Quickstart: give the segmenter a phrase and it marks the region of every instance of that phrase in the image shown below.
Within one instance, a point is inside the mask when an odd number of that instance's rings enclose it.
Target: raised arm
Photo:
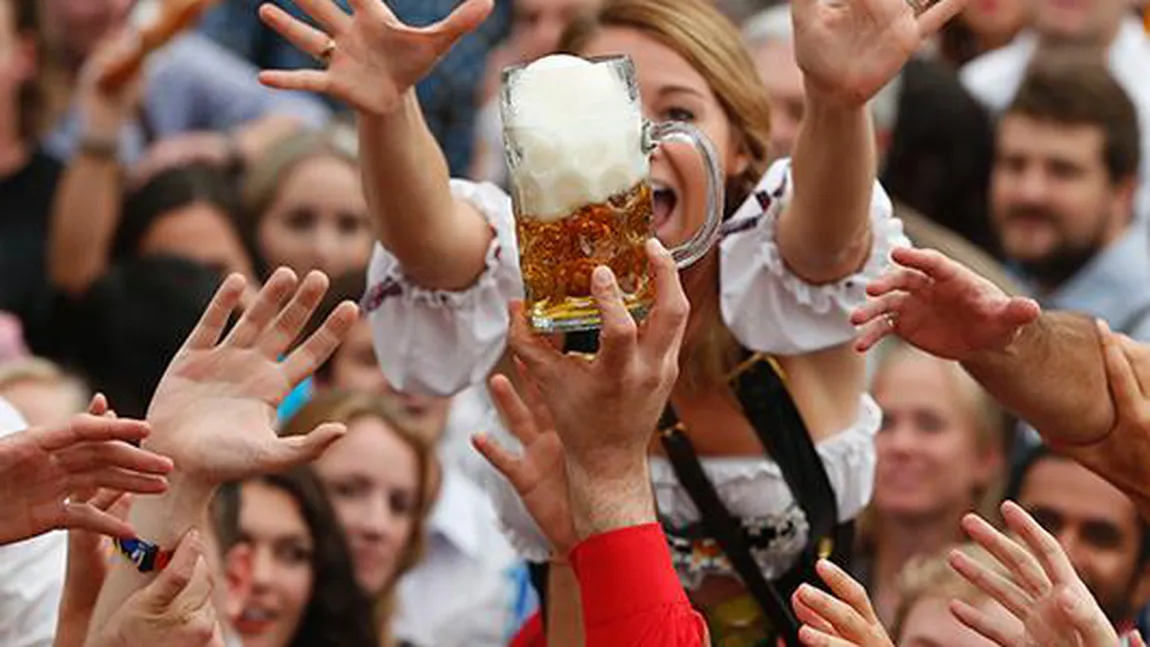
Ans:
[[[403,25],[383,2],[376,0],[352,0],[352,16],[345,13],[329,0],[299,0],[299,4],[322,29],[311,28],[270,3],[260,8],[263,21],[305,52],[328,64],[326,70],[265,71],[260,80],[271,87],[326,93],[354,107],[358,117],[365,192],[383,245],[399,260],[407,277],[426,288],[461,289],[471,286],[483,270],[486,251],[493,235],[483,216],[467,203],[451,196],[447,161],[424,121],[413,86],[426,75],[458,39],[478,27],[492,9],[492,0],[467,0],[442,22],[422,29]]]
[[[793,4],[796,60],[803,72],[806,91],[806,107],[792,159],[793,199],[779,221],[778,242],[783,257],[794,272],[811,283],[830,283],[857,271],[869,254],[871,241],[870,212],[876,169],[875,139],[866,103],[895,76],[921,43],[961,9],[966,0],[942,0],[918,16],[906,0],[859,0],[830,4],[817,0],[797,0]]]
[[[895,334],[924,351],[948,359],[958,360],[1003,405],[1031,424],[1050,442],[1074,445],[1088,444],[1105,436],[1114,425],[1114,409],[1111,402],[1097,331],[1091,318],[1068,313],[1041,313],[1033,300],[1007,296],[998,287],[952,260],[932,250],[898,249],[892,256],[901,267],[868,286],[868,291],[875,299],[851,317],[855,325],[866,325],[857,347],[864,351],[889,334]]]
[[[101,90],[96,83],[102,72],[128,45],[128,39],[124,38],[101,47],[81,72],[78,93],[82,125],[81,146],[70,160],[56,190],[51,222],[48,255],[48,273],[51,284],[73,295],[83,294],[104,272],[107,266],[113,239],[120,217],[122,190],[122,171],[118,157],[121,128],[138,102],[140,91],[139,82],[132,82],[111,93]]]

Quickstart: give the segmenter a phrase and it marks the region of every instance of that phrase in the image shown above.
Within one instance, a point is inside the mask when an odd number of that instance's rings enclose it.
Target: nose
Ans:
[[[1066,553],[1073,567],[1081,573],[1086,565],[1086,561],[1084,555],[1082,542],[1075,531],[1068,529],[1063,529],[1055,535],[1056,539]]]
[[[387,493],[381,492],[371,498],[370,502],[361,513],[359,528],[364,538],[374,542],[388,543],[393,539],[395,523],[395,517],[390,504]]]
[[[1030,165],[1027,169],[1021,172],[1016,187],[1016,194],[1018,198],[1028,204],[1044,202],[1049,194],[1049,186],[1044,172],[1035,165]]]
[[[340,237],[334,226],[325,226],[317,228],[313,242],[313,252],[312,269],[319,269],[330,275],[333,275],[332,269],[338,261],[341,249]]]
[[[250,568],[250,572],[251,582],[253,589],[263,589],[269,587],[273,579],[273,559],[270,548],[262,547],[256,547],[251,551]]]

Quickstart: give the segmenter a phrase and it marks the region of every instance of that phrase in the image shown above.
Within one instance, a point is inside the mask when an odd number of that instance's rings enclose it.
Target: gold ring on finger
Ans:
[[[329,66],[334,55],[337,49],[337,44],[333,39],[329,38],[319,52],[316,57],[325,67]]]

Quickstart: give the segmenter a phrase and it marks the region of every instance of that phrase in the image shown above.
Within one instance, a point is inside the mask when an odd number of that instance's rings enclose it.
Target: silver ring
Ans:
[[[319,62],[326,67],[330,65],[332,59],[337,49],[337,45],[334,39],[328,38],[328,39],[316,57]]]
[[[896,328],[898,323],[898,318],[896,313],[890,312],[885,317],[886,323],[889,329],[893,332]]]

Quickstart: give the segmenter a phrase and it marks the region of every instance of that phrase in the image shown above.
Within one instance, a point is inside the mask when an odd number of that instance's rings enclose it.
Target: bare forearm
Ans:
[[[208,536],[212,531],[208,519],[208,509],[216,488],[182,482],[177,476],[172,476],[170,491],[160,496],[142,496],[134,499],[128,519],[141,538],[157,545],[164,550],[172,550],[184,534],[194,528]],[[89,629],[89,635],[96,636],[115,612],[132,594],[148,585],[157,576],[159,572],[140,573],[135,566],[117,558],[109,571],[107,579],[100,593]]]
[[[383,245],[398,258],[409,278],[427,288],[462,289],[471,285],[483,270],[486,251],[492,235],[482,216],[467,204],[453,199],[449,186],[450,177],[446,161],[423,118],[414,91],[410,91],[401,107],[386,115],[359,115],[359,122],[364,188]]]
[[[1067,313],[1043,314],[1033,323],[1023,328],[1018,338],[1006,350],[984,353],[963,362],[964,366],[1000,403],[1033,426],[1049,441],[1073,444],[1088,443],[1105,436],[1114,425],[1114,415],[1096,329],[1093,320],[1085,316]]]
[[[604,469],[600,466],[593,466],[589,469],[569,461],[567,465],[573,519],[577,538],[581,541],[592,536],[628,527],[654,522],[656,518],[648,468],[645,456],[626,461],[627,465],[614,469]]]
[[[813,283],[825,283],[837,280],[857,270],[865,260],[870,248],[870,207],[876,171],[874,130],[867,110],[861,106],[844,106],[822,98],[815,92],[810,92],[792,159],[793,199],[780,220],[778,234],[780,250],[789,267],[802,278]]]
[[[546,622],[547,646],[552,647],[583,647],[584,641],[583,620],[581,610],[581,600],[578,580],[570,564],[564,561],[553,561],[550,566],[548,576],[548,600]]]
[[[92,156],[80,153],[73,158],[63,176],[56,192],[51,225],[48,272],[52,284],[73,295],[81,294],[104,273],[108,262],[113,237],[119,222],[121,197],[120,168],[115,158]]]

